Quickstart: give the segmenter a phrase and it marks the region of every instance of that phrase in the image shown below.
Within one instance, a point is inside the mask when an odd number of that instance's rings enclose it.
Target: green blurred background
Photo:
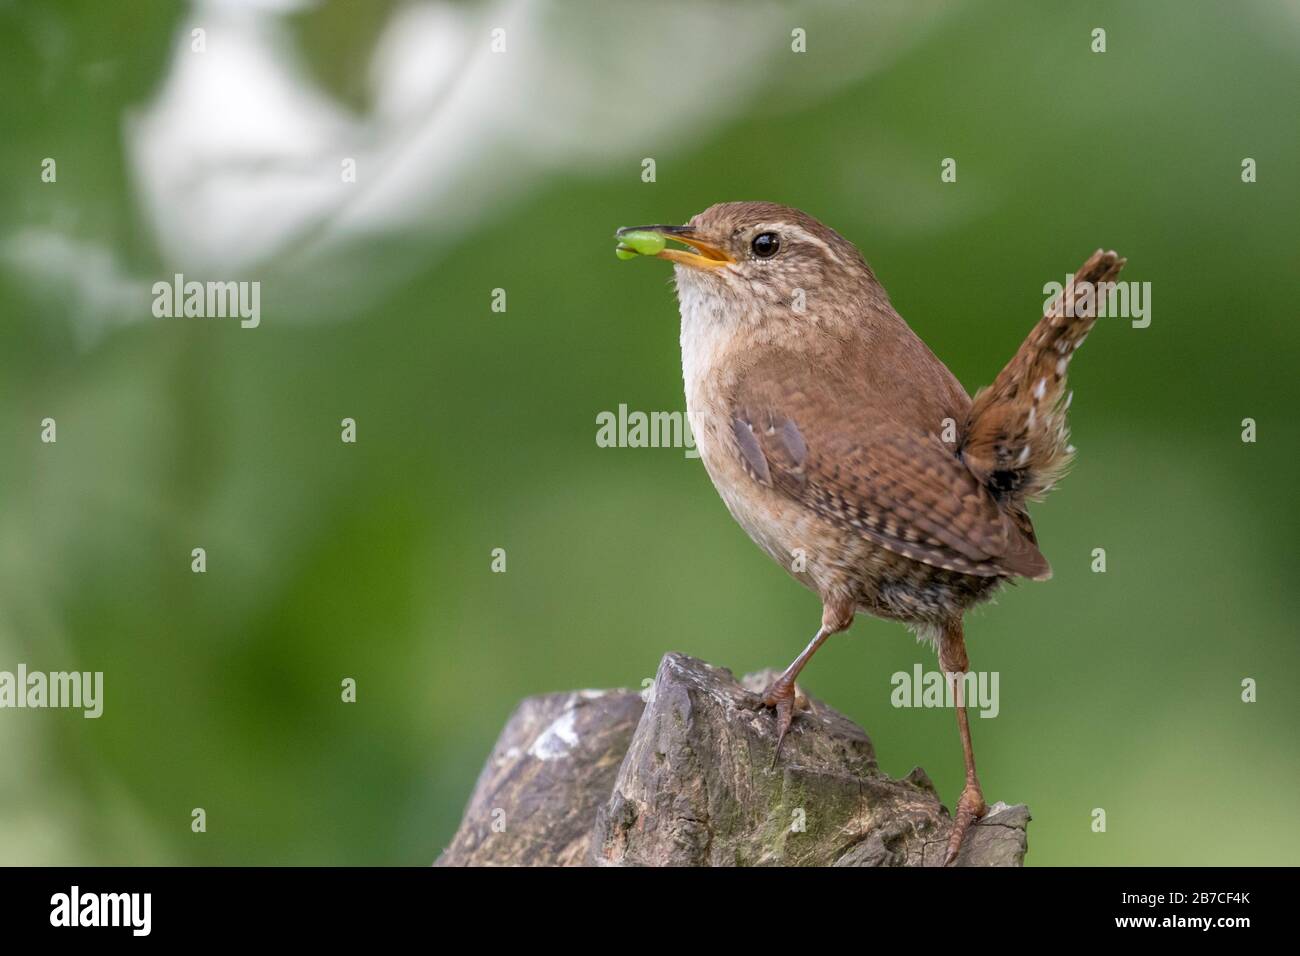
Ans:
[[[580,687],[640,686],[670,649],[743,671],[786,664],[816,627],[819,604],[757,550],[726,514],[699,462],[676,450],[597,448],[598,411],[683,408],[676,307],[663,263],[616,261],[610,235],[617,225],[683,220],[715,201],[764,198],[805,208],[860,245],[904,316],[971,391],[990,380],[1041,312],[1043,292],[1102,244],[1130,258],[1124,278],[1152,283],[1151,327],[1103,319],[1071,371],[1077,468],[1033,517],[1056,577],[1010,590],[967,623],[973,667],[1001,672],[1001,714],[972,728],[987,797],[1031,805],[1030,864],[1300,863],[1296,516],[1297,284],[1300,4],[1290,3],[904,3],[848,5],[256,3],[0,3],[0,209],[0,669],[104,670],[105,714],[0,710],[0,864],[428,864],[449,838],[496,734],[521,696]],[[962,759],[950,711],[892,709],[889,675],[933,659],[901,626],[864,618],[820,652],[801,683],[868,729],[891,775],[922,764],[950,804],[961,787]],[[172,275],[262,282],[262,327],[243,331],[235,320],[154,320],[147,289]],[[305,110],[268,88],[262,69],[328,112],[299,127]],[[340,157],[361,155],[358,184],[339,184]],[[58,419],[58,444],[39,443],[43,417]],[[507,53],[487,52],[494,26],[507,28]],[[940,184],[942,158],[958,159],[958,183]],[[208,573],[190,573],[190,550],[207,548]],[[357,444],[339,442],[342,417],[357,419]],[[189,49],[193,24],[207,28],[207,53]],[[340,703],[342,678],[357,679],[358,703]],[[208,832],[190,832],[191,808],[206,808]],[[40,181],[42,158],[58,160],[58,183]],[[1244,677],[1259,681],[1258,703],[1240,701]],[[1107,53],[1090,52],[1092,28],[1107,29]],[[489,572],[495,547],[507,549],[508,573]],[[1242,158],[1258,161],[1258,183],[1241,182]],[[807,30],[808,53],[790,52],[793,28]],[[1089,571],[1095,547],[1107,549],[1108,573]],[[507,289],[508,312],[490,311],[492,289]],[[656,158],[657,182],[641,182],[642,158]],[[1241,442],[1244,417],[1258,421],[1258,442]],[[1108,812],[1107,833],[1090,831],[1094,807]]]

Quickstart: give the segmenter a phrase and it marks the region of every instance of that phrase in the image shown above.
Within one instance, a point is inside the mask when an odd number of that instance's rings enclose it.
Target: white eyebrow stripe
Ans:
[[[766,225],[758,227],[760,231],[772,231],[780,234],[784,233],[800,240],[816,245],[826,252],[838,265],[844,265],[843,261],[832,247],[821,238],[796,225],[790,224],[776,224]]]

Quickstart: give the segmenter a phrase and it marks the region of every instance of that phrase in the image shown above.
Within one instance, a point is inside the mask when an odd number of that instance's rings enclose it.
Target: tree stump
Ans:
[[[868,734],[845,717],[817,700],[797,715],[774,768],[775,729],[772,713],[755,708],[756,694],[774,676],[766,671],[737,682],[728,670],[672,652],[662,659],[653,687],[645,695],[623,690],[551,694],[525,699],[507,723],[475,787],[459,829],[436,866],[489,865],[940,866],[953,821],[920,767],[897,781],[880,771]],[[970,831],[957,866],[1021,866],[1027,847],[1028,808],[999,803]]]

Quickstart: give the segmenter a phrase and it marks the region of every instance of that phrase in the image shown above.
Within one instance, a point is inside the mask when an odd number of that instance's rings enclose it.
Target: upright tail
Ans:
[[[1081,345],[1095,323],[1101,283],[1112,282],[1127,261],[1113,252],[1096,251],[1077,271],[1072,282],[1046,307],[1044,315],[993,383],[976,395],[967,418],[961,454],[968,468],[1005,504],[1020,511],[1025,501],[1043,497],[1067,469],[1073,456],[1066,417],[1070,399],[1065,390],[1067,367],[1075,349]]]

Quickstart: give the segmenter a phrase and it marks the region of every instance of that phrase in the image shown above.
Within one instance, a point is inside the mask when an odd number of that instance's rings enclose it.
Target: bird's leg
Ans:
[[[796,697],[796,680],[803,668],[828,637],[849,627],[853,618],[853,604],[825,603],[821,627],[803,650],[779,677],[766,688],[761,697],[762,706],[775,709],[777,728],[777,741],[771,766],[776,764],[785,737],[793,721]]]
[[[987,809],[977,776],[964,697],[965,686],[964,675],[969,669],[961,620],[944,628],[939,649],[940,664],[949,682],[953,685],[955,705],[965,764],[965,785],[957,805],[953,829],[947,849],[944,865],[949,866],[955,862],[965,835],[973,822],[983,816]]]
[[[773,768],[778,760],[784,739],[792,723],[796,698],[795,683],[798,675],[808,661],[831,633],[827,628],[823,625],[800,654],[775,681],[768,685],[761,696],[762,706],[775,709],[777,736],[777,741],[772,760]]]

